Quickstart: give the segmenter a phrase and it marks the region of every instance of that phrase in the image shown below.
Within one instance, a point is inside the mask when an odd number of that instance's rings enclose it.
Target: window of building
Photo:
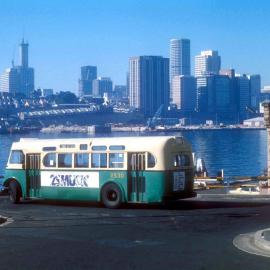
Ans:
[[[56,167],[56,153],[49,153],[45,155],[43,159],[43,165],[46,167]]]
[[[14,164],[23,164],[24,162],[24,155],[22,151],[20,150],[12,150],[9,161],[9,163]]]
[[[110,153],[109,156],[109,167],[112,168],[123,168],[124,166],[124,153]]]
[[[89,154],[87,153],[76,153],[74,156],[74,167],[81,168],[88,168],[89,164]]]
[[[91,167],[94,168],[106,168],[107,166],[107,154],[105,153],[92,153],[91,156]]]
[[[71,168],[72,166],[72,154],[70,153],[60,153],[62,154],[58,154],[58,167],[61,168]]]

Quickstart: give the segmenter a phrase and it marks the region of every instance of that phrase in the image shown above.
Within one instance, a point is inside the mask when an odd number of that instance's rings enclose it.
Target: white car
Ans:
[[[230,190],[229,193],[229,194],[240,195],[259,195],[260,193],[259,187],[258,186],[250,185],[244,185],[246,186],[242,186],[234,190]]]

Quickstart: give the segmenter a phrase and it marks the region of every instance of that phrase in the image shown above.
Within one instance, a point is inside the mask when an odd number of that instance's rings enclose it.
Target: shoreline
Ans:
[[[149,129],[145,126],[111,126],[110,132],[105,133],[116,132],[137,132],[146,133],[144,132],[151,133],[170,132],[187,131],[210,131],[237,130],[235,131],[244,130],[266,130],[266,127],[257,127],[235,126],[229,125],[231,126],[226,126],[222,127],[216,126],[211,127],[207,126],[196,125],[192,126],[170,127],[158,127],[155,129]],[[89,126],[85,126],[75,125],[69,126],[59,125],[57,126],[53,125],[48,127],[43,128],[39,131],[42,133],[89,133]]]

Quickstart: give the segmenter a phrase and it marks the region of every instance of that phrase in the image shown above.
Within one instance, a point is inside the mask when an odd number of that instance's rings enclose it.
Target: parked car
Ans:
[[[229,193],[229,194],[238,195],[259,195],[260,193],[259,187],[255,185],[242,185],[242,186],[234,190],[230,190]]]

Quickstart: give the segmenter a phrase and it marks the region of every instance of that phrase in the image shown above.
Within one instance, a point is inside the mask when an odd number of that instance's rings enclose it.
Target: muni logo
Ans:
[[[42,171],[41,174],[41,186],[54,187],[66,187],[75,188],[73,187],[82,188],[99,188],[99,173],[97,172],[70,172],[60,171],[62,172],[56,171]]]
[[[51,174],[50,177],[51,182],[51,186],[71,187],[88,187],[88,185],[89,175],[65,175],[55,174]]]

